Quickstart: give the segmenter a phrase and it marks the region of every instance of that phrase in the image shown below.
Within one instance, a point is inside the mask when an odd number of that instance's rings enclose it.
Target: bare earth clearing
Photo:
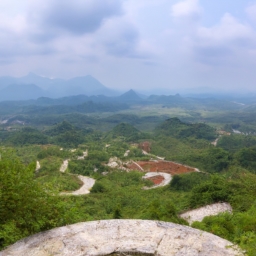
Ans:
[[[153,157],[157,158],[159,160],[141,161],[136,162],[131,160],[127,162],[122,162],[119,158],[115,157],[110,158],[107,165],[108,167],[122,170],[126,171],[130,171],[137,170],[141,172],[146,172],[147,174],[143,178],[151,180],[155,185],[150,188],[156,188],[156,187],[168,185],[171,180],[171,175],[175,175],[192,172],[199,172],[198,168],[195,168],[181,164],[170,161],[165,161],[164,158],[156,156],[149,154]],[[146,151],[142,150],[142,154],[149,155]],[[150,189],[149,187],[144,189]],[[127,154],[127,151],[124,153]]]
[[[172,176],[170,174],[161,172],[148,172],[150,173],[146,173],[142,178],[147,179],[152,181],[155,185],[151,187],[145,187],[142,189],[150,189],[159,187],[168,185],[170,182],[172,178]]]
[[[128,164],[127,163],[127,168],[131,170],[138,170],[143,172],[147,172],[147,174],[143,177],[150,180],[155,184],[155,185],[150,188],[155,188],[160,186],[164,186],[169,184],[171,180],[171,175],[177,175],[185,173],[193,172],[198,171],[198,169],[184,165],[176,163],[171,161],[157,160],[153,160],[149,161],[144,161],[132,162]],[[158,159],[162,159],[159,156]]]
[[[172,175],[176,175],[190,172],[194,172],[198,170],[195,168],[180,164],[171,161],[157,160],[153,160],[151,161],[141,161],[133,162],[127,166],[130,170],[138,170],[138,166],[140,167],[139,169],[144,171],[145,172],[159,172],[168,173]]]

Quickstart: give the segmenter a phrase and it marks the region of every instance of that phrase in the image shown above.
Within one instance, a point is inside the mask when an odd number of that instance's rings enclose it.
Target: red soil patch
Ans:
[[[164,177],[160,175],[158,175],[151,177],[147,178],[147,180],[151,180],[155,185],[158,185],[163,182],[161,181],[164,181]]]
[[[139,148],[147,152],[148,154],[151,150],[151,143],[147,141],[143,142],[138,145]]]
[[[180,164],[173,162],[160,160],[158,161],[141,161],[135,162],[146,172],[161,172],[168,173],[172,175],[182,174],[183,173],[194,172],[195,170],[195,168],[194,168]],[[128,168],[132,170],[137,170],[141,171],[136,164],[132,163],[128,165]]]

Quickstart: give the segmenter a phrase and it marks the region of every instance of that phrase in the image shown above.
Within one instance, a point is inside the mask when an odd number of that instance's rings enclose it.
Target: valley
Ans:
[[[48,101],[47,106],[42,107],[35,104],[27,105],[26,101],[8,103],[1,102],[0,147],[1,209],[5,210],[0,212],[1,222],[0,243],[1,249],[24,237],[53,228],[81,222],[116,219],[134,219],[163,221],[186,225],[215,234],[240,246],[249,255],[253,255],[256,238],[255,228],[256,164],[256,145],[254,112],[247,112],[247,106],[235,104],[232,110],[229,104],[218,105],[220,101],[203,101],[191,111],[191,101],[178,96],[167,98],[165,103],[155,105],[158,97],[150,98],[154,103],[136,101],[123,99],[128,109],[120,109],[118,104],[108,107],[110,103],[91,102],[76,102],[76,97]],[[178,109],[173,102],[178,97],[182,104]],[[73,106],[67,105],[59,105],[61,101],[72,102]],[[133,92],[129,92],[129,97],[133,97]],[[182,217],[186,214],[191,217]]]

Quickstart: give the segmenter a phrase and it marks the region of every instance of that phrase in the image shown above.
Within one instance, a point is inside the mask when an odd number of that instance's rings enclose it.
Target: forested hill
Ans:
[[[136,142],[142,139],[144,139],[148,137],[148,135],[140,131],[128,123],[121,123],[116,126],[110,131],[106,134],[106,138],[109,139],[114,139],[120,137],[124,139],[126,141],[132,142]]]
[[[219,202],[228,202],[232,207],[234,212],[207,217],[200,222],[193,223],[194,227],[210,232],[240,245],[250,256],[254,256],[256,239],[255,231],[256,161],[256,140],[254,135],[237,134],[223,131],[216,147],[210,141],[216,137],[215,128],[203,123],[189,123],[176,117],[172,118],[161,116],[138,116],[125,113],[99,117],[95,115],[94,117],[78,113],[72,113],[63,115],[28,115],[23,123],[14,123],[16,117],[10,118],[10,122],[1,124],[0,137],[0,201],[3,211],[0,211],[0,249],[23,237],[52,228],[82,221],[117,218],[130,219],[144,219],[161,220],[183,224],[187,224],[180,216],[181,212]],[[178,163],[179,168],[173,170],[171,183],[163,187],[151,189],[141,189],[152,185],[152,181],[141,178],[146,174],[132,169],[126,171],[130,163],[144,163],[145,170],[157,164],[159,172],[168,172],[166,164]],[[97,180],[88,195],[74,196],[59,195],[58,193],[74,191],[80,188],[81,182],[76,175],[88,176]],[[69,162],[65,173],[59,171],[62,165]],[[190,167],[192,172],[183,173],[181,167]],[[145,142],[149,150],[145,153],[142,149]],[[148,125],[157,128],[147,132]],[[27,121],[34,125],[28,128]],[[35,202],[41,202],[37,208]]]
[[[191,124],[182,122],[177,117],[168,119],[157,127],[156,126],[155,133],[157,135],[163,135],[170,136],[182,139],[183,138],[193,137],[197,139],[205,139],[211,141],[215,139],[216,138],[216,134],[215,129],[206,124],[200,123]]]

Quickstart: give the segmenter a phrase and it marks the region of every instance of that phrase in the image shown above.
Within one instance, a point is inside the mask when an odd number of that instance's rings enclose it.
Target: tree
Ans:
[[[34,178],[35,163],[25,167],[13,153],[9,151],[10,152],[1,152],[0,169],[0,248],[12,243],[21,238],[43,230],[45,230],[64,224],[60,220],[64,221],[64,218],[61,217],[64,212],[63,204],[61,204],[57,196],[53,196],[53,191],[49,188],[41,186]]]

